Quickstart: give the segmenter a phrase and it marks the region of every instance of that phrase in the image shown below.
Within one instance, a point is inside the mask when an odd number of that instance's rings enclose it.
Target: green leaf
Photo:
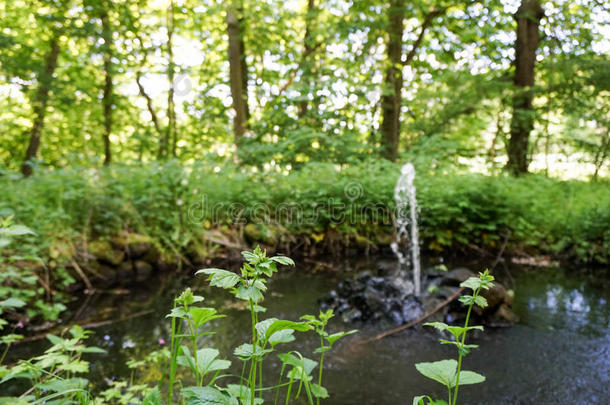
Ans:
[[[200,374],[205,375],[213,371],[224,370],[230,368],[231,362],[227,360],[217,359],[219,352],[217,349],[209,348],[205,348],[197,351],[197,366]]]
[[[324,399],[329,397],[328,392],[323,386],[317,384],[313,384],[312,383],[311,388],[312,393],[315,397]]]
[[[188,310],[193,320],[195,328],[199,328],[206,323],[214,319],[223,318],[224,315],[217,314],[216,309],[212,308],[197,307],[193,307]]]
[[[30,234],[35,235],[35,233],[29,228],[25,226],[21,225],[13,225],[6,228],[0,228],[0,235],[15,236]]]
[[[247,360],[253,358],[261,358],[273,351],[270,349],[263,349],[258,345],[254,345],[247,343],[249,344],[243,344],[234,349],[234,354],[242,360]]]
[[[234,287],[241,279],[238,275],[232,272],[226,270],[214,268],[209,268],[205,269],[201,269],[195,273],[197,275],[201,273],[209,275],[208,280],[210,281],[210,285],[218,287],[225,289],[230,289]]]
[[[457,361],[453,359],[427,363],[419,363],[415,365],[416,369],[423,375],[444,385],[451,388],[455,387],[456,383]],[[485,377],[475,372],[462,370],[460,373],[460,378],[459,385],[466,385],[479,383],[484,381]]]
[[[455,380],[455,374],[457,370],[457,361],[452,359],[448,360],[443,360],[435,362],[427,362],[417,363],[415,366],[418,371],[423,375],[444,385],[447,387],[453,387]]]
[[[290,258],[285,256],[275,256],[270,258],[273,261],[283,265],[295,266],[295,262]]]
[[[357,330],[349,330],[351,331],[343,332],[338,332],[325,337],[325,339],[331,346],[338,340],[348,335],[352,334],[357,333]]]
[[[255,303],[262,301],[264,297],[260,290],[254,286],[247,287],[239,286],[235,294],[235,297],[242,300],[251,301]]]
[[[239,405],[238,400],[224,393],[215,387],[209,386],[203,387],[190,387],[182,389],[182,395],[187,398],[186,405]]]
[[[142,405],[162,405],[162,401],[161,394],[158,387],[154,387],[146,396],[143,400]]]
[[[250,404],[251,396],[249,387],[244,385],[234,384],[228,384],[226,390],[231,396],[240,400],[242,404]],[[254,405],[259,405],[264,403],[264,400],[261,398],[254,398]]]
[[[0,301],[0,308],[17,308],[25,306],[26,304],[25,302],[17,298],[9,298],[3,301]]]
[[[264,338],[267,342],[271,336],[277,332],[286,329],[290,329],[302,332],[310,330],[311,328],[307,323],[303,322],[296,322],[284,320],[274,320],[268,327],[265,331]]]

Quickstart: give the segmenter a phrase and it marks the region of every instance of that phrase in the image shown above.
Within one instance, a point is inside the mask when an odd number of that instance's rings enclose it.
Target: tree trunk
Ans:
[[[31,176],[33,172],[31,162],[37,155],[41,140],[41,133],[43,128],[50,88],[57,63],[59,52],[59,35],[55,34],[51,40],[49,52],[46,57],[44,70],[40,73],[38,78],[39,86],[36,93],[33,105],[34,115],[34,119],[30,134],[29,144],[27,149],[21,169],[22,173],[25,177]]]
[[[382,153],[385,158],[392,161],[396,160],[398,149],[398,142],[400,130],[400,111],[402,98],[401,95],[403,80],[402,71],[402,39],[404,28],[403,22],[404,12],[404,5],[403,0],[391,0],[388,12],[388,34],[387,53],[389,64],[385,76],[385,83],[389,88],[384,91],[381,98],[382,118],[382,122],[380,127],[382,147]]]
[[[232,102],[235,113],[234,122],[234,133],[236,146],[238,145],[247,127],[247,122],[249,114],[247,100],[247,67],[244,52],[244,43],[241,29],[242,25],[237,13],[234,9],[229,9],[227,13],[228,51],[228,56],[230,68],[230,85],[232,98]]]
[[[309,60],[309,59],[313,52],[314,48],[314,38],[312,33],[314,18],[313,16],[316,10],[315,0],[308,0],[308,4],[307,13],[305,21],[305,34],[304,38],[303,63],[303,70],[302,74],[309,88],[311,85],[311,76],[313,72],[313,60]],[[298,114],[299,118],[303,118],[307,114],[309,107],[309,99],[300,100]],[[307,92],[307,97],[309,94],[309,89]]]
[[[112,132],[112,123],[113,93],[112,62],[112,52],[111,47],[112,37],[112,33],[108,19],[108,13],[105,8],[101,13],[100,17],[102,24],[102,36],[104,40],[104,66],[105,82],[103,90],[103,106],[104,128],[103,140],[104,142],[104,165],[109,165],[111,161],[111,157],[110,136]]]
[[[528,152],[529,136],[534,126],[534,111],[532,107],[532,88],[534,84],[536,53],[540,39],[539,28],[540,21],[545,14],[538,0],[523,0],[515,16],[517,23],[517,37],[515,47],[515,69],[514,84],[518,88],[513,100],[513,113],[511,122],[510,137],[507,151],[508,155],[507,169],[516,176],[528,172]]]
[[[169,84],[167,108],[168,125],[165,132],[162,136],[160,142],[158,156],[159,159],[163,159],[167,157],[168,153],[169,144],[171,141],[172,145],[171,151],[174,158],[176,155],[176,145],[177,141],[176,136],[176,127],[175,104],[174,98],[175,92],[175,86],[174,81],[175,69],[173,55],[174,14],[174,5],[172,0],[169,5],[167,19],[167,31],[168,39],[167,43],[168,61],[168,80]]]

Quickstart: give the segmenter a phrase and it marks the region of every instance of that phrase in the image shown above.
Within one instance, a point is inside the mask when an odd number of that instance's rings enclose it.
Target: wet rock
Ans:
[[[494,282],[494,286],[489,289],[482,292],[482,296],[487,300],[489,309],[494,309],[500,305],[500,304],[504,303],[508,294],[506,288],[501,284],[497,282]]]
[[[347,323],[352,323],[358,320],[361,320],[362,316],[362,312],[356,309],[351,309],[351,310],[343,314],[342,317],[343,321]]]
[[[404,319],[401,312],[397,310],[393,310],[395,311],[391,311],[388,313],[389,317],[395,324],[400,325],[404,323],[405,323]]]
[[[490,317],[489,324],[493,326],[509,326],[515,323],[519,320],[518,316],[513,312],[507,304],[503,303],[497,309],[494,314]]]
[[[133,265],[134,271],[135,269],[136,276],[138,280],[143,280],[149,277],[152,273],[153,269],[152,265],[145,261],[141,260],[136,260]]]
[[[413,294],[414,290],[414,286],[412,282],[404,277],[392,277],[390,280],[390,285],[398,291],[399,291],[402,297]]]
[[[110,242],[106,240],[98,239],[100,240],[93,241],[88,244],[88,249],[89,253],[99,261],[108,264],[115,266],[119,266],[124,260],[125,256],[124,251],[114,250]]]
[[[383,291],[377,289],[373,286],[369,285],[365,290],[363,294],[363,298],[367,307],[368,307],[370,311],[375,312],[384,309],[384,300],[385,296]]]
[[[413,321],[423,316],[424,312],[423,306],[421,302],[417,298],[413,296],[408,296],[403,302],[401,310],[402,314],[403,320],[406,323]]]
[[[248,223],[244,228],[244,235],[246,239],[250,243],[254,243],[259,242],[271,246],[276,246],[278,239],[278,231],[273,227],[269,226],[265,224],[258,224]]]
[[[153,246],[152,238],[146,235],[134,233],[128,233],[124,232],[112,238],[111,243],[115,249],[126,252],[127,256],[133,259],[143,257]]]
[[[450,271],[444,276],[441,284],[443,285],[454,286],[459,287],[460,284],[466,280],[471,277],[476,277],[476,274],[469,270],[465,268],[457,268]]]

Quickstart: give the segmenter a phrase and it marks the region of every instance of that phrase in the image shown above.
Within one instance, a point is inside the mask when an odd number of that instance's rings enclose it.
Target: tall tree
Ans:
[[[48,53],[46,55],[44,68],[38,73],[38,87],[33,102],[34,118],[29,137],[29,142],[21,169],[22,173],[25,177],[31,176],[33,172],[32,161],[36,156],[40,147],[41,135],[43,127],[54,73],[57,66],[58,57],[60,52],[60,35],[56,30],[52,35],[49,45]]]
[[[387,48],[387,55],[389,64],[386,69],[385,78],[385,83],[387,88],[383,93],[381,100],[382,116],[382,120],[380,128],[383,156],[393,162],[397,157],[399,133],[400,133],[400,113],[402,98],[401,94],[403,85],[402,62],[402,40],[404,29],[404,0],[390,0],[390,4],[388,10],[388,24],[387,31],[388,37]]]
[[[104,41],[103,51],[104,69],[104,76],[105,76],[103,92],[103,111],[104,131],[103,135],[104,149],[104,165],[109,165],[111,161],[111,149],[110,138],[112,131],[113,95],[112,52],[112,29],[109,21],[108,8],[112,3],[104,2],[100,15],[102,26],[102,37]]]
[[[247,122],[249,114],[247,98],[247,67],[245,57],[245,48],[243,38],[243,22],[240,17],[242,10],[241,8],[235,8],[232,4],[227,11],[228,54],[230,70],[230,85],[232,98],[232,102],[235,114],[234,119],[234,131],[235,143],[239,145],[239,140],[244,134],[247,127]]]
[[[387,159],[393,161],[397,158],[400,129],[400,115],[402,103],[403,75],[403,68],[410,65],[414,59],[422,43],[427,30],[435,18],[441,15],[447,10],[448,6],[431,9],[423,16],[416,39],[412,43],[409,51],[403,61],[403,43],[405,4],[404,0],[389,0],[387,32],[388,36],[387,49],[388,66],[385,73],[385,83],[387,87],[383,93],[380,101],[381,107],[381,124],[380,128],[382,147],[382,155]]]
[[[510,131],[510,138],[507,150],[508,156],[507,169],[516,176],[528,172],[528,158],[529,136],[534,126],[535,118],[535,112],[532,106],[533,93],[532,88],[534,84],[535,74],[536,53],[540,41],[539,24],[545,13],[538,0],[523,0],[515,15],[517,26],[517,34],[515,46],[515,71],[513,81],[517,88],[513,100],[513,112]]]

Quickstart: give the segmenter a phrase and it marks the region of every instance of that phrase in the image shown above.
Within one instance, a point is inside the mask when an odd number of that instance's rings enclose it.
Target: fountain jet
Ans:
[[[415,167],[410,163],[406,163],[401,169],[401,174],[396,184],[394,192],[394,197],[396,204],[396,240],[390,245],[397,258],[399,263],[399,271],[408,269],[408,260],[410,256],[412,262],[414,294],[419,297],[421,290],[421,273],[418,228],[417,213],[416,189],[414,184],[415,174]],[[410,252],[406,254],[401,247],[402,244],[410,246]]]

